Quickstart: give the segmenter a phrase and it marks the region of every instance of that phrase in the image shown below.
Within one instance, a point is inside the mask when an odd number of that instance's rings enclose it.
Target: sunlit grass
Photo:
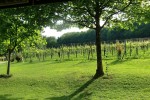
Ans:
[[[108,76],[106,75],[96,80],[91,80],[94,74],[96,69],[96,61],[93,60],[91,61],[84,60],[80,61],[54,61],[36,62],[30,63],[26,62],[22,63],[12,63],[11,68],[11,74],[14,75],[10,78],[0,78],[0,100],[33,100],[37,99],[41,100],[45,99],[52,100],[71,100],[69,99],[76,100],[149,100],[150,96],[150,78],[149,80],[150,74],[150,59],[129,59],[127,60],[119,61],[111,60],[103,61],[104,69],[106,65],[105,62],[109,63],[108,64]],[[0,74],[6,74],[6,63],[0,65]]]

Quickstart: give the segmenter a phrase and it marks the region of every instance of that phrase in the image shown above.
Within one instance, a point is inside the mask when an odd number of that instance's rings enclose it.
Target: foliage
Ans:
[[[40,61],[50,60],[63,61],[68,61],[85,60],[91,60],[91,61],[96,59],[96,48],[95,44],[91,43],[87,43],[89,44],[78,44],[62,45],[58,47],[54,48],[55,47],[51,48],[45,49],[47,48],[29,47],[26,48],[22,51],[25,61],[30,61],[32,57],[32,61],[36,61],[37,59]],[[150,40],[146,38],[146,39],[127,40],[122,41],[110,42],[104,42],[101,44],[102,48],[101,50],[103,59],[114,59],[118,60],[129,59],[137,59],[146,58],[150,58],[150,54],[149,56],[150,50]],[[43,58],[44,55],[44,59]],[[41,60],[42,58],[43,60]]]
[[[20,8],[13,8],[11,9],[6,9],[0,10],[0,14],[2,22],[3,22],[0,26],[1,27],[0,32],[0,36],[2,44],[1,45],[5,48],[1,51],[6,55],[9,55],[7,56],[8,62],[8,67],[7,72],[8,76],[10,72],[10,63],[11,55],[14,51],[15,49],[19,49],[15,51],[19,52],[18,51],[20,48],[21,50],[21,44],[23,41],[27,41],[30,37],[38,36],[38,32],[42,30],[41,29],[39,25],[33,20],[32,16],[28,14],[26,15],[27,12],[21,12],[22,9]]]
[[[57,7],[59,8],[55,10],[58,12],[54,14],[61,20],[63,20],[62,23],[59,25],[63,24],[64,26],[63,21],[64,21],[65,24],[75,24],[77,25],[94,29],[96,28],[96,18],[95,20],[96,14],[100,16],[99,17],[101,25],[100,25],[101,27],[108,26],[112,27],[113,26],[117,26],[123,28],[131,29],[131,25],[133,29],[134,27],[134,22],[141,23],[145,22],[145,23],[149,21],[145,20],[149,18],[146,14],[148,15],[149,13],[149,8],[150,4],[146,2],[150,2],[147,0],[143,0],[145,1],[139,0],[124,0],[120,1],[116,0],[111,1],[109,0],[88,0],[88,2],[85,0],[73,0],[73,1],[66,3],[65,2],[62,6],[61,4]],[[138,15],[140,14],[141,16]]]
[[[146,38],[150,37],[150,24],[143,24],[135,26],[136,27],[138,27],[136,29],[132,31],[128,30],[115,28],[111,29],[107,28],[104,28],[101,33],[101,37],[102,41],[112,42],[116,42],[114,41],[119,40],[131,39],[138,38]],[[58,44],[60,45],[65,44],[63,45],[77,44],[75,43],[80,44],[86,43],[87,44],[91,42],[94,43],[95,41],[96,35],[94,30],[89,30],[85,32],[75,32],[67,33],[63,35],[59,38],[57,40],[57,46]]]
[[[57,39],[54,37],[43,37],[45,38],[47,43],[46,47],[48,48],[57,47]]]

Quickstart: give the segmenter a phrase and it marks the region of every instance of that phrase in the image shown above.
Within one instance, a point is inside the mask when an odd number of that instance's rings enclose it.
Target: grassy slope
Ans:
[[[13,75],[13,77],[6,79],[0,78],[0,100],[20,100],[24,99],[33,100],[39,99],[58,100],[67,100],[71,99],[76,100],[117,100],[122,100],[120,99],[127,100],[149,100],[150,96],[150,59],[134,59],[136,60],[116,61],[108,60],[109,66],[109,75],[110,73],[109,79],[104,79],[106,76],[104,78],[100,78],[96,80],[91,79],[95,72],[96,62],[94,61],[65,61],[63,62],[51,61],[35,63],[17,63],[12,64],[11,68],[11,72]],[[6,69],[6,64],[0,64],[0,74],[5,73]],[[104,65],[105,67],[105,60]]]

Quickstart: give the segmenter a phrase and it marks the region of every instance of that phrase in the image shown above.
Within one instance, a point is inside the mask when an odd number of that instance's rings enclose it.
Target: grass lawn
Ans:
[[[96,66],[96,61],[92,60],[93,61],[61,61],[63,62],[55,61],[36,62],[30,63],[27,62],[23,63],[11,63],[11,74],[14,75],[10,78],[0,78],[0,100],[71,100],[127,100],[150,100],[150,59],[131,59],[129,60],[119,61],[111,60],[107,60],[108,64],[108,72],[109,76],[107,77],[106,75],[96,80],[92,80],[92,76],[95,74]],[[6,74],[6,63],[0,63],[0,74]],[[104,62],[104,67],[106,66],[105,64],[106,60]]]

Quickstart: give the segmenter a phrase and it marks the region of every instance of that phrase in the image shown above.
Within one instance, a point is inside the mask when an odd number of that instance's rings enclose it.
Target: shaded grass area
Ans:
[[[1,78],[10,78],[12,75],[1,74],[0,77]]]
[[[133,60],[128,59],[123,61],[107,60],[103,61],[104,63],[104,68],[106,67],[105,62],[109,63],[108,64],[108,76],[106,75],[96,80],[91,79],[95,73],[96,65],[96,61],[50,61],[31,63],[12,63],[11,70],[12,78],[0,78],[0,100],[44,100],[42,99],[49,100],[121,100],[119,99],[126,100],[149,100],[150,96],[150,59],[131,59]],[[0,74],[5,74],[6,70],[6,64],[0,64]]]

